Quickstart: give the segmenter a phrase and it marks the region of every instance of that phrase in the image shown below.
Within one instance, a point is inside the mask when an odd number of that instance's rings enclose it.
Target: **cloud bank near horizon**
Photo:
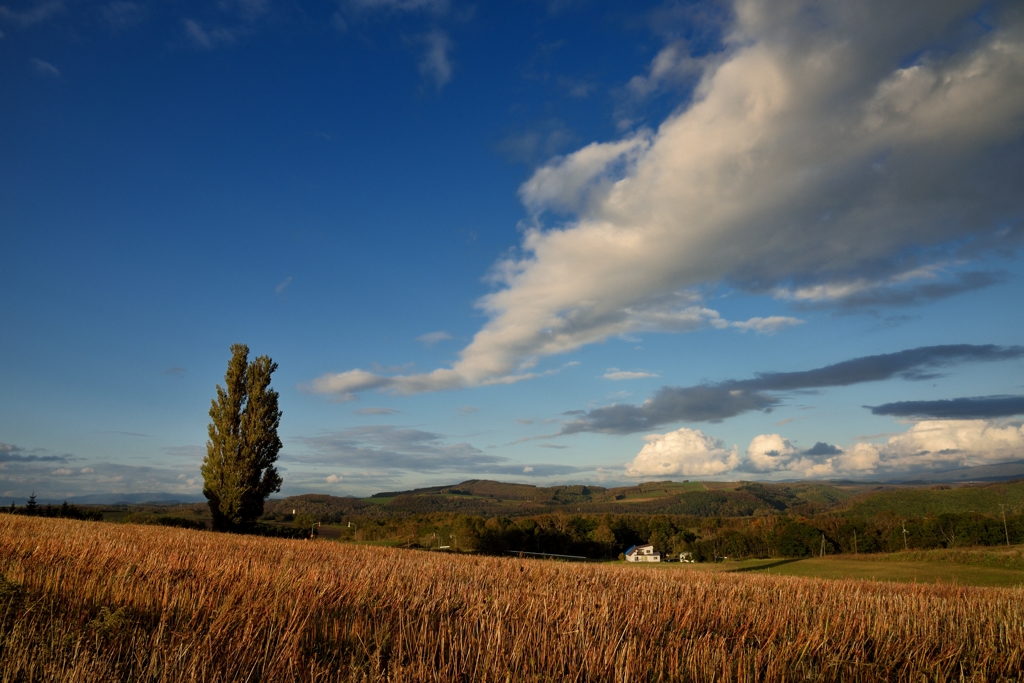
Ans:
[[[702,304],[695,288],[720,284],[809,305],[911,305],[994,284],[999,277],[983,271],[959,272],[956,265],[989,248],[1016,248],[1024,231],[1020,223],[1024,172],[1024,13],[1014,3],[853,1],[811,5],[805,0],[737,0],[721,52],[698,62],[699,82],[690,99],[655,130],[638,130],[616,141],[593,143],[538,169],[519,192],[533,219],[517,255],[497,263],[491,276],[498,289],[477,302],[489,318],[452,366],[426,373],[388,376],[357,369],[321,376],[306,385],[310,391],[352,398],[359,392],[380,389],[406,394],[515,382],[534,377],[538,360],[616,336],[648,331],[675,332],[758,323],[732,323]],[[543,223],[552,213],[572,217],[550,229]],[[988,29],[974,18],[984,7]]]
[[[737,446],[727,447],[721,440],[695,429],[683,428],[671,432],[645,436],[645,446],[626,467],[626,475],[634,478],[684,476],[720,476],[728,474],[782,473],[801,478],[857,477],[896,473],[920,473],[1004,462],[1019,459],[1024,449],[1024,425],[979,420],[933,420],[917,422],[907,431],[892,437],[884,444],[858,442],[844,449],[822,442],[806,450],[799,449],[789,440],[778,434],[755,435],[744,454],[740,454]]]

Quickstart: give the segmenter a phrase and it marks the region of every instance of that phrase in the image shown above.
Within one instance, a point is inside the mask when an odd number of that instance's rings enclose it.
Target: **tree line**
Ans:
[[[0,508],[0,512],[19,515],[96,521],[100,521],[104,518],[100,510],[82,508],[74,505],[70,505],[65,501],[59,506],[54,506],[50,504],[44,505],[37,504],[36,494],[32,493],[24,506],[17,506],[13,500],[9,507]]]
[[[885,552],[973,546],[990,546],[1024,542],[1024,514],[1001,516],[966,512],[905,519],[888,513],[868,517],[827,514],[810,517],[783,514],[750,518],[732,518],[659,515],[574,515],[557,513],[518,518],[477,516],[452,513],[401,518],[343,516],[339,521],[354,525],[344,528],[344,540],[387,541],[412,547],[431,548],[446,546],[453,550],[498,554],[521,551],[583,556],[592,559],[613,559],[631,546],[650,542],[658,552],[671,556],[688,551],[696,561],[711,561],[725,557],[738,559]]]

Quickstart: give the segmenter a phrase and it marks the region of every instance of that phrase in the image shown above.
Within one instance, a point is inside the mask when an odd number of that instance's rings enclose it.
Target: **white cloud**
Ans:
[[[339,483],[343,481],[343,477],[335,474],[331,474],[325,478],[326,483]]]
[[[530,466],[526,466],[522,469],[524,473],[529,473],[533,472],[534,468]]]
[[[798,450],[786,439],[777,434],[755,436],[747,450],[747,457],[754,468],[760,471],[772,471],[783,468]]]
[[[862,443],[857,445],[847,460],[840,456],[836,463],[837,467],[847,471],[862,469],[869,471],[888,470],[909,470],[927,468],[982,465],[1018,459],[1024,450],[1024,426],[999,423],[987,420],[930,420],[916,423],[906,432],[890,438],[887,443],[880,445]]]
[[[734,447],[730,450],[719,440],[700,431],[684,428],[663,435],[654,434],[644,437],[646,444],[633,461],[627,465],[627,475],[637,477],[668,475],[710,476],[731,473],[784,473],[805,478],[852,477],[916,473],[997,463],[1018,459],[1024,450],[1024,425],[986,420],[932,420],[915,423],[905,432],[892,436],[883,444],[859,442],[843,450],[822,442],[807,450],[802,450],[778,433],[754,436],[742,460]]]
[[[611,142],[595,142],[540,168],[521,188],[521,198],[536,222],[525,233],[519,255],[496,264],[493,280],[500,288],[477,302],[489,319],[452,367],[418,375],[381,378],[359,370],[319,378],[310,387],[350,393],[381,387],[407,393],[520,381],[534,375],[521,372],[522,364],[614,337],[645,330],[686,331],[711,326],[770,332],[797,319],[755,318],[736,326],[683,294],[706,284],[727,283],[760,291],[803,291],[885,280],[905,271],[908,249],[950,250],[974,237],[989,239],[999,225],[1024,209],[1024,27],[1019,16],[994,10],[994,29],[982,34],[959,30],[983,2],[948,3],[857,0],[833,2],[737,0],[726,52],[705,67],[692,99],[653,131],[640,131]],[[570,222],[546,229],[544,211],[576,214]]]
[[[423,41],[426,45],[426,49],[419,63],[419,71],[426,78],[431,79],[438,90],[451,81],[453,68],[449,53],[452,47],[452,43],[446,32],[436,29],[423,36]]]
[[[759,334],[773,334],[787,327],[803,324],[804,321],[794,317],[778,316],[772,316],[768,317],[757,317],[751,318],[746,321],[732,322],[729,326],[739,329],[744,332],[752,330]]]
[[[675,41],[661,50],[654,58],[650,65],[646,76],[635,75],[627,84],[626,89],[631,96],[638,99],[645,98],[666,85],[674,84],[698,77],[707,66],[707,60],[701,60],[691,57],[685,41]]]
[[[728,449],[722,441],[706,435],[699,430],[683,428],[663,435],[654,434],[644,437],[646,444],[631,463],[627,465],[626,475],[632,477],[657,477],[674,475],[709,476],[721,474],[734,469],[739,465],[739,455],[736,448]]]
[[[1024,450],[1024,426],[986,420],[931,420],[914,423],[908,431],[892,436],[883,444],[859,442],[840,453],[831,454],[827,457],[813,457],[799,451],[787,440],[776,434],[755,437],[747,452],[750,467],[759,471],[789,471],[808,477],[847,475],[865,475],[949,469],[995,463],[1018,459]]]
[[[621,371],[617,368],[609,368],[603,376],[603,378],[611,380],[624,380],[646,378],[656,378],[660,376],[658,374],[640,371]]]

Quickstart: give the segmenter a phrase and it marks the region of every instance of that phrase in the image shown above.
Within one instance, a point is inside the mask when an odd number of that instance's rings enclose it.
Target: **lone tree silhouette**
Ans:
[[[269,356],[261,356],[248,363],[249,348],[241,343],[231,346],[232,355],[225,377],[225,388],[216,385],[217,396],[211,404],[206,457],[203,462],[204,494],[208,500],[215,530],[239,530],[257,520],[263,513],[265,500],[271,493],[279,491],[282,481],[274,465],[282,444],[277,432],[282,413],[278,408],[278,393],[270,387],[271,375],[278,367]]]

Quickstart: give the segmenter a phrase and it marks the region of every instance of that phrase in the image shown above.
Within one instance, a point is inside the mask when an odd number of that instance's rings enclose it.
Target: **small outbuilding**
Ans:
[[[638,545],[630,547],[625,553],[625,560],[631,562],[661,562],[661,554],[655,551],[654,546],[649,543],[644,545]]]

